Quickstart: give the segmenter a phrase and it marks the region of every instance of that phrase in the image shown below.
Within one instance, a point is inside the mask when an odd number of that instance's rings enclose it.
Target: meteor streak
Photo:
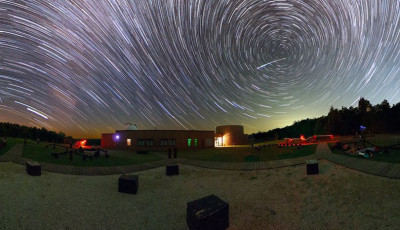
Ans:
[[[37,111],[30,108],[27,108],[27,110],[32,112],[46,119],[48,119],[48,117],[41,113]]]
[[[283,58],[276,60],[265,64],[261,66],[257,67],[257,69],[260,69],[266,66],[274,63],[282,60],[285,60],[287,58]]]

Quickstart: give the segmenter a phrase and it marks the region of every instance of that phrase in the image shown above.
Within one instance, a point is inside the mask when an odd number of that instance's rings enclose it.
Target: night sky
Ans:
[[[357,106],[358,98],[365,97],[374,105],[386,99],[392,104],[400,102],[400,0],[394,0],[231,0],[66,0],[0,0],[0,120],[59,131],[75,137],[100,137],[100,133],[109,133],[122,128],[126,122],[135,123],[141,129],[186,129],[215,130],[215,126],[231,124],[244,125],[246,134],[289,125],[298,120],[326,115],[330,107]]]

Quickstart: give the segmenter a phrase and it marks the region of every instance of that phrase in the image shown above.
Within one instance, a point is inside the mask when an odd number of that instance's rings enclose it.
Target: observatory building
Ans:
[[[215,142],[215,146],[227,146],[244,145],[248,144],[248,135],[244,134],[244,131],[243,126],[237,125],[226,125],[224,126],[220,126],[216,127]]]
[[[114,133],[108,134],[102,134],[101,148],[111,148],[130,149],[138,151],[146,150],[151,150],[155,151],[160,150],[167,150],[168,148],[175,147],[179,149],[192,149],[209,148],[214,147],[214,131],[188,130],[139,130],[135,124],[126,124],[123,130],[118,130]]]
[[[102,134],[101,143],[101,148],[108,148],[129,149],[137,151],[161,151],[176,147],[179,149],[196,149],[211,148],[215,146],[228,146],[243,145],[248,143],[247,139],[248,137],[243,132],[243,126],[235,125],[218,126],[216,129],[216,133],[213,131],[191,130],[139,130],[137,126],[134,124],[127,123],[123,130],[118,130],[114,133]]]

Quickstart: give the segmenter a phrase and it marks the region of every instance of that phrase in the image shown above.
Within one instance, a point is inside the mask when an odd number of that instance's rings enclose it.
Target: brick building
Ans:
[[[175,147],[179,149],[190,149],[209,148],[214,147],[214,131],[185,130],[118,130],[112,134],[102,134],[101,147],[109,149],[112,148],[131,149],[136,151],[147,150],[166,150],[171,147]]]

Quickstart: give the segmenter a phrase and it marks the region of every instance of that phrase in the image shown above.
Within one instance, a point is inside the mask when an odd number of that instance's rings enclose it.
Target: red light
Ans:
[[[306,140],[305,139],[304,135],[300,135],[300,139],[302,140]]]
[[[83,148],[87,147],[85,146],[87,142],[88,141],[83,139],[74,143],[76,144],[72,147],[76,149],[77,149],[81,147]]]

